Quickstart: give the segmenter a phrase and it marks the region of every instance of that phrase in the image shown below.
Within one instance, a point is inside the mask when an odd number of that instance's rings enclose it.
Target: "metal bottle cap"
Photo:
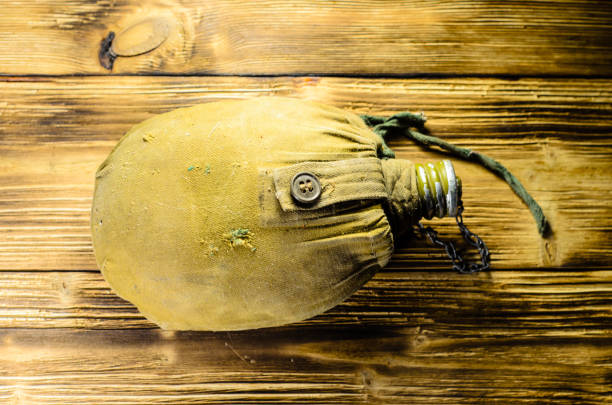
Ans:
[[[451,160],[443,160],[436,163],[420,164],[415,165],[417,177],[417,187],[424,206],[423,215],[426,219],[430,219],[435,216],[441,218],[445,216],[454,217],[457,215],[459,202],[461,194],[461,181],[456,175]]]

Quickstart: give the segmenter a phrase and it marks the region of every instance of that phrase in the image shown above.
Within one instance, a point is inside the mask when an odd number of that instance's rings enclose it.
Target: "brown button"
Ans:
[[[294,176],[291,183],[291,195],[298,203],[311,205],[319,199],[321,194],[321,186],[317,177],[313,174],[309,172],[301,172]]]

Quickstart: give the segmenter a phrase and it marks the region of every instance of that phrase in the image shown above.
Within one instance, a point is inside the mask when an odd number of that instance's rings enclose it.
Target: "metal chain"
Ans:
[[[490,268],[490,254],[486,245],[479,236],[469,230],[463,222],[462,214],[464,209],[462,201],[460,201],[458,207],[458,212],[455,218],[461,233],[465,241],[471,246],[476,248],[480,255],[481,263],[467,263],[457,251],[455,245],[450,241],[441,240],[438,236],[438,232],[430,227],[424,227],[419,221],[418,227],[421,234],[429,239],[430,242],[444,248],[452,263],[452,268],[460,273],[467,274],[476,273]]]

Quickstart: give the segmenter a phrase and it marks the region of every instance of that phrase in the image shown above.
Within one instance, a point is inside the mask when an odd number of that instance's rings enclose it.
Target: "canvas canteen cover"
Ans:
[[[289,98],[267,97],[246,100],[211,102],[158,115],[131,128],[97,170],[91,224],[96,259],[102,274],[117,294],[135,304],[146,317],[167,330],[237,330],[275,326],[295,322],[317,315],[343,301],[387,264],[393,252],[394,240],[423,217],[456,215],[461,186],[448,160],[434,165],[416,165],[406,160],[381,158],[387,145],[357,114],[318,103]]]

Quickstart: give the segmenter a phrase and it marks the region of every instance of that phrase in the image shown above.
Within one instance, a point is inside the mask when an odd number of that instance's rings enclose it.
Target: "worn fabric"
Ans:
[[[359,116],[330,106],[288,98],[267,97],[241,101],[221,101],[176,110],[139,123],[124,136],[97,172],[91,224],[96,259],[104,276],[117,294],[135,304],[146,317],[168,330],[234,330],[275,326],[302,320],[318,314],[342,302],[387,263],[393,251],[393,230],[398,232],[419,217],[419,208],[413,164],[407,161],[379,159],[382,138],[370,130]],[[324,191],[318,203],[311,207],[296,206],[289,193],[291,177],[304,168],[320,176]]]

